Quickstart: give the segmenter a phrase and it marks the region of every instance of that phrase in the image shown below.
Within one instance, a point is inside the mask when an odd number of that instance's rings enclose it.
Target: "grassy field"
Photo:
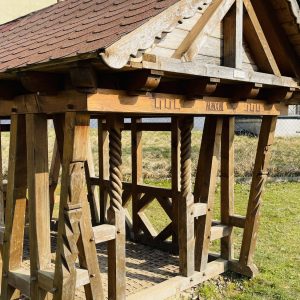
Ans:
[[[300,183],[269,183],[266,187],[266,191],[263,200],[262,215],[255,261],[261,272],[255,279],[251,280],[229,273],[214,280],[212,280],[198,287],[196,292],[200,297],[200,299],[215,300],[228,299],[259,300],[263,299],[294,300],[300,299],[300,200]],[[245,215],[247,202],[249,193],[249,185],[245,184],[237,184],[235,190],[235,197],[236,213]],[[168,223],[168,217],[163,213],[158,204],[151,205],[146,213],[151,221],[158,230]],[[235,229],[235,253],[237,258],[243,232],[239,229]],[[211,247],[212,251],[219,250],[219,245],[214,243]],[[219,212],[218,204],[215,213],[215,218],[218,218]],[[163,186],[169,184],[166,182],[159,184]],[[218,190],[216,199],[219,199],[219,190]]]

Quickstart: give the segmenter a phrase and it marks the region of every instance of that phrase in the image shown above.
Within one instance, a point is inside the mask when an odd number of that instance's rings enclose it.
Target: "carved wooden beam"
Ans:
[[[293,92],[294,94],[295,90],[294,88],[273,88],[269,89],[266,89],[263,93],[264,97],[270,102],[274,103],[279,102],[285,102],[289,100],[293,97]]]
[[[59,74],[40,72],[30,71],[32,72],[28,72],[22,73],[20,75],[20,80],[22,84],[23,87],[28,91],[32,93],[39,93],[56,94],[63,89],[64,85],[64,79],[63,75]]]
[[[231,84],[223,85],[219,87],[218,88],[215,95],[219,96],[220,97],[226,97],[230,98],[234,101],[237,101],[249,99],[254,99],[257,97],[260,90],[263,86],[262,84],[252,83],[241,83],[239,84]]]

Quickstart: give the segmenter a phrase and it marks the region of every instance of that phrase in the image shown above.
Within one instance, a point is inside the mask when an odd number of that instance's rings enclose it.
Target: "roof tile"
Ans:
[[[66,0],[46,8],[0,26],[0,72],[58,59],[75,56],[81,54],[95,52],[101,49],[106,48],[126,34],[134,30],[151,18],[155,16],[180,0],[70,0]]]

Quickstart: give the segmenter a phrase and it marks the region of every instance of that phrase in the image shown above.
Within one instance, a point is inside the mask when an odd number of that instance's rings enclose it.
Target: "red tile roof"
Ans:
[[[180,0],[66,0],[8,23],[0,26],[0,72],[59,59],[77,56],[81,54],[92,53],[109,46],[126,34],[134,30],[151,18],[157,15]]]

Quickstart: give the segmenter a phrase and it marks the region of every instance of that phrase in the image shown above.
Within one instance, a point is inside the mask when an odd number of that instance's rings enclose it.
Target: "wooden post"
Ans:
[[[256,248],[257,234],[259,224],[261,203],[264,186],[267,179],[270,157],[270,149],[273,143],[276,125],[277,117],[268,116],[264,116],[262,122],[258,145],[250,193],[243,238],[239,262],[239,272],[247,276],[252,277],[258,273],[258,270],[253,261],[255,246]]]
[[[108,242],[108,298],[118,300],[125,299],[126,284],[125,263],[125,216],[122,204],[122,178],[121,167],[122,161],[121,154],[122,156],[121,137],[121,129],[123,125],[123,120],[117,116],[113,115],[108,119],[109,135],[109,147],[110,185],[109,190],[111,203],[108,212],[108,220],[109,224],[116,226],[116,239]]]
[[[221,149],[221,223],[224,225],[230,226],[230,218],[234,213],[234,145],[235,123],[235,117],[224,117],[223,121]],[[233,240],[233,227],[231,227],[229,235],[221,239],[221,257],[226,260],[230,260],[234,258]]]
[[[178,248],[178,233],[179,229],[178,224],[178,213],[179,215],[178,207],[180,187],[180,137],[179,118],[175,117],[172,117],[171,130],[171,152],[172,186],[172,211],[173,219],[172,217],[173,229],[172,242],[174,250]]]
[[[68,112],[65,117],[64,136],[62,177],[58,235],[58,240],[54,281],[55,290],[54,295],[54,300],[67,299],[74,300],[76,283],[76,271],[75,264],[78,255],[80,267],[87,269],[90,276],[90,283],[84,286],[87,299],[102,299],[104,298],[95,244],[91,222],[91,218],[85,188],[86,183],[84,165],[87,160],[87,148],[89,128],[89,115],[72,112]],[[59,144],[58,148],[63,148]]]
[[[50,208],[50,221],[51,221],[53,217],[53,213],[55,202],[55,192],[57,187],[59,176],[60,168],[61,164],[59,150],[58,152],[57,140],[55,140],[55,143],[53,149],[51,164],[50,168],[49,181],[49,188]]]
[[[213,213],[213,208],[215,196],[216,183],[219,161],[222,125],[222,118],[213,116],[206,117],[202,140],[195,183],[195,190],[194,195],[196,204],[198,202],[207,204],[207,214],[199,217],[195,222],[195,265],[196,271],[203,271],[206,269],[208,261],[208,255],[210,240],[210,236]]]
[[[4,219],[5,213],[4,214],[5,207],[5,202],[3,186],[3,170],[2,151],[2,132],[1,123],[0,126],[0,230],[2,235],[4,233],[5,223],[4,225],[5,217]],[[0,246],[0,285],[1,287],[2,273],[2,255],[3,245],[1,241]]]
[[[180,120],[181,140],[181,192],[178,207],[178,224],[179,230],[178,234],[179,242],[179,262],[181,275],[189,277],[195,272],[194,255],[194,217],[192,212],[193,208],[194,200],[192,193],[192,185],[191,178],[192,174],[191,161],[191,133],[193,125],[193,117],[185,117]]]
[[[1,299],[4,300],[15,299],[19,293],[8,283],[8,278],[9,272],[18,269],[21,265],[23,252],[24,232],[26,205],[27,175],[26,140],[26,132],[25,115],[11,115],[11,131],[9,155],[8,180],[6,208],[5,213],[5,225],[3,251],[3,273],[1,293]]]
[[[27,139],[28,183],[29,217],[30,233],[30,268],[31,274],[30,295],[31,299],[43,300],[47,298],[47,293],[39,288],[37,279],[39,270],[44,270],[48,268],[51,262],[50,228],[49,185],[48,160],[48,133],[47,116],[42,114],[28,114],[26,117]]]
[[[108,131],[104,129],[104,120],[100,118],[98,120],[98,148],[99,170],[99,178],[100,184],[99,188],[100,198],[100,223],[102,224],[106,223],[107,218],[108,200],[108,193],[103,181],[109,179],[109,168],[108,145],[109,140],[108,137]]]
[[[139,217],[138,215],[139,211],[139,207],[138,203],[143,195],[137,192],[137,185],[143,183],[142,170],[142,131],[138,131],[137,124],[142,122],[140,118],[132,118],[131,144],[132,164],[132,219],[133,223],[132,224],[133,236],[136,241],[141,229],[139,225]]]

